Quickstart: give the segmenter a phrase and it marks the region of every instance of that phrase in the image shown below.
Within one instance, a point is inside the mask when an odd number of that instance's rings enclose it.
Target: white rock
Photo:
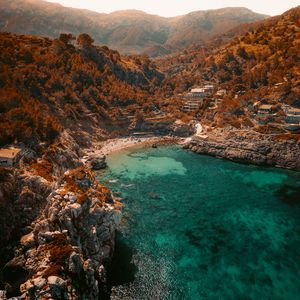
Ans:
[[[82,208],[80,204],[78,203],[74,203],[72,204],[71,204],[68,206],[71,211],[71,215],[75,218],[77,218],[82,212]]]
[[[70,194],[69,199],[71,203],[75,203],[77,201],[77,197],[73,195],[71,195]]]
[[[24,283],[20,285],[20,290],[23,294],[24,293],[29,289],[33,287],[33,285],[31,281],[29,280]]]
[[[61,286],[66,284],[66,283],[62,278],[55,276],[52,276],[48,277],[48,284],[51,285],[57,285]]]
[[[36,286],[39,290],[40,289],[46,284],[46,280],[44,278],[40,277],[33,279],[33,283],[35,287]]]
[[[20,241],[21,245],[27,248],[29,248],[33,246],[35,244],[34,237],[33,233],[32,232],[28,234],[23,236]]]

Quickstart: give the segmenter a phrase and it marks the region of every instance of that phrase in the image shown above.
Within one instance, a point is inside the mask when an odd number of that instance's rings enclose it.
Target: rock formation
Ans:
[[[300,141],[292,139],[285,140],[281,140],[279,136],[275,137],[275,136],[249,131],[242,132],[232,130],[234,131],[228,131],[210,133],[205,138],[197,137],[193,138],[185,147],[195,152],[203,154],[207,154],[212,156],[226,158],[236,162],[249,163],[259,165],[271,166],[296,170],[300,170],[300,158],[299,154],[300,146]]]
[[[4,279],[8,286],[7,290],[12,292],[18,288],[21,282],[20,288],[22,295],[19,299],[99,299],[100,294],[105,292],[105,265],[111,257],[114,249],[114,236],[116,227],[120,221],[120,203],[116,201],[110,191],[96,180],[93,173],[83,166],[65,173],[61,185],[47,197],[47,204],[41,217],[32,223],[30,232],[22,237],[14,258],[3,269]]]
[[[121,205],[107,188],[97,181],[91,168],[96,169],[106,166],[105,157],[94,157],[84,164],[81,160],[83,153],[79,146],[66,129],[60,136],[56,143],[43,150],[43,155],[34,162],[28,163],[23,156],[19,163],[19,168],[13,169],[1,169],[0,196],[0,207],[3,212],[0,217],[1,224],[4,234],[0,236],[1,264],[5,264],[0,276],[0,289],[6,289],[8,297],[20,295],[18,299],[98,299],[100,295],[108,293],[105,282],[106,278],[106,268],[113,254],[115,230],[120,220]],[[31,157],[39,157],[36,153],[31,153]]]

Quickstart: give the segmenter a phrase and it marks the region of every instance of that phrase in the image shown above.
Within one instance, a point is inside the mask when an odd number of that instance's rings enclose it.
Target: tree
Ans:
[[[61,33],[59,37],[59,40],[63,42],[65,44],[69,44],[71,41],[76,39],[77,38],[70,33],[66,34],[68,33]]]
[[[94,41],[90,36],[91,35],[85,34],[87,33],[84,33],[80,34],[77,38],[77,45],[78,43],[79,47],[84,48],[90,48],[92,45]]]

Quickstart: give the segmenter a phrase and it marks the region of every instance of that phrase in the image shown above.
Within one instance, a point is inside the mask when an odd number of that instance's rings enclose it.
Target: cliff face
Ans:
[[[5,282],[10,285],[11,292],[21,284],[22,299],[38,299],[51,297],[57,299],[98,299],[105,286],[105,269],[104,265],[111,256],[114,248],[114,235],[115,229],[120,220],[120,204],[115,200],[108,189],[98,183],[92,172],[83,167],[66,172],[60,186],[48,196],[46,206],[41,216],[31,224],[32,229],[29,233],[22,237],[14,259],[7,263],[3,270]]]
[[[64,131],[56,143],[46,149],[43,155],[33,164],[28,164],[24,156],[19,163],[19,168],[13,171],[6,169],[1,173],[0,202],[4,212],[1,216],[1,226],[6,234],[1,236],[2,272],[0,273],[1,289],[6,289],[8,296],[17,296],[21,294],[21,299],[40,299],[50,297],[56,299],[98,299],[100,294],[108,292],[105,289],[106,271],[105,266],[109,261],[113,253],[115,229],[120,219],[121,204],[116,201],[110,191],[96,180],[90,165],[83,165],[80,158],[82,154],[80,148],[68,132]],[[31,152],[34,157],[36,153]]]
[[[217,157],[227,158],[233,161],[252,164],[284,168],[296,170],[300,171],[300,156],[299,158],[300,141],[296,139],[280,139],[280,135],[275,138],[271,135],[260,134],[256,132],[248,131],[228,131],[224,130],[221,132],[217,132],[211,133],[203,138],[200,137],[196,137],[189,143],[185,147],[197,153],[206,154]]]

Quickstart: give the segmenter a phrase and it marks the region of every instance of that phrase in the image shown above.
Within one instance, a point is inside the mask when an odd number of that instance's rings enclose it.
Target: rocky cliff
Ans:
[[[21,299],[98,299],[109,292],[106,287],[106,267],[109,263],[113,253],[115,230],[120,220],[121,205],[107,188],[97,181],[92,170],[93,166],[89,160],[85,165],[81,162],[82,153],[78,145],[65,130],[61,135],[57,143],[46,149],[41,157],[34,163],[28,164],[24,156],[19,163],[19,168],[12,170],[4,169],[0,187],[1,206],[5,207],[1,216],[1,225],[6,234],[1,236],[1,263],[3,267],[1,274],[1,289],[6,289],[8,297],[17,296]]]
[[[296,139],[284,138],[284,136],[276,135],[262,134],[251,131],[245,131],[233,130],[229,131],[223,130],[218,130],[199,137],[194,137],[185,147],[197,153],[206,154],[217,157],[226,158],[237,162],[284,168],[296,170],[300,171],[300,158],[299,154],[300,146],[300,141]]]
[[[11,289],[23,282],[20,287],[22,295],[21,299],[45,299],[49,298],[60,299],[99,299],[100,294],[104,292],[106,278],[104,265],[111,257],[114,247],[114,235],[115,229],[120,220],[120,204],[115,200],[108,189],[98,183],[92,172],[82,167],[66,172],[62,183],[59,188],[52,192],[47,199],[47,204],[41,216],[31,224],[32,230],[21,238],[20,245],[16,251],[16,255],[4,268],[4,280],[9,284]]]

